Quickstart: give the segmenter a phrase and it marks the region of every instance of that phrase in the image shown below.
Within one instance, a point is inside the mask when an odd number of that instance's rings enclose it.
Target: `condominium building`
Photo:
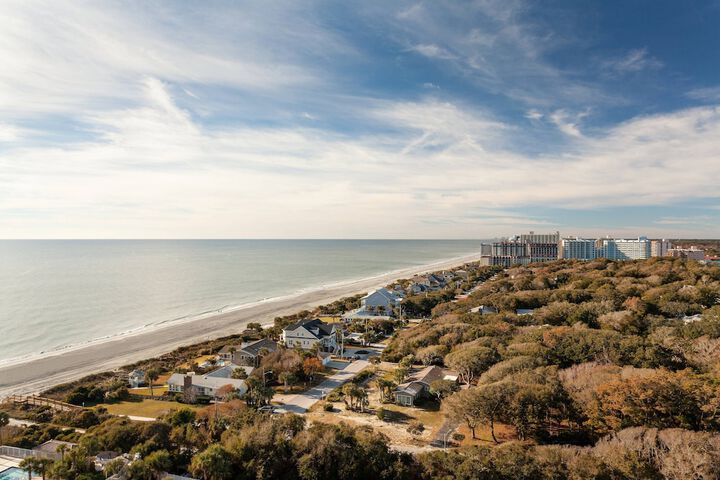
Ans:
[[[498,265],[506,267],[514,265],[526,265],[530,263],[556,260],[558,256],[559,233],[544,235],[531,232],[507,240],[490,244],[483,247],[483,255],[481,262],[486,265]],[[489,250],[489,255],[484,253]]]
[[[683,248],[677,247],[668,249],[666,256],[680,258],[684,258],[696,260],[705,260],[705,251],[694,246],[689,247],[691,248]]]
[[[531,231],[527,234],[521,234],[519,239],[521,243],[538,244],[553,244],[557,245],[560,241],[560,233],[556,232],[552,234],[535,234],[535,232]]]
[[[672,245],[670,241],[665,239],[659,240],[651,240],[651,257],[662,257],[667,255],[669,249],[671,249]]]
[[[594,239],[584,239],[575,237],[577,238],[565,238],[561,240],[559,258],[568,259],[591,260],[597,257],[596,240]]]
[[[598,257],[602,257],[614,260],[633,260],[646,259],[650,257],[650,241],[645,237],[640,237],[637,239],[615,239],[607,238],[599,240]]]

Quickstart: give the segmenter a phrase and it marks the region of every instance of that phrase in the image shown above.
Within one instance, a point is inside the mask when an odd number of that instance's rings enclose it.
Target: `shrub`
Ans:
[[[334,411],[334,405],[331,403],[327,402],[323,404],[323,410],[327,412],[330,412]]]
[[[417,420],[412,420],[409,424],[407,431],[415,435],[418,435],[423,432],[425,428],[423,423]]]
[[[379,420],[383,421],[386,419],[387,415],[387,413],[385,409],[381,407],[382,408],[378,408],[376,412],[376,415]]]

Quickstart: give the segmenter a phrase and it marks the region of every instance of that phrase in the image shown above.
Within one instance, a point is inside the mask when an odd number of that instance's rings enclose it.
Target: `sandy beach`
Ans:
[[[249,322],[267,323],[278,316],[290,314],[331,302],[341,297],[364,292],[413,275],[455,267],[479,259],[480,253],[459,257],[395,271],[373,277],[318,289],[292,296],[269,300],[231,311],[169,324],[150,330],[106,339],[74,348],[56,352],[22,362],[0,367],[0,398],[13,394],[23,394],[36,393],[55,385],[77,379],[89,374],[111,370],[140,360],[157,356],[182,346],[241,332]]]

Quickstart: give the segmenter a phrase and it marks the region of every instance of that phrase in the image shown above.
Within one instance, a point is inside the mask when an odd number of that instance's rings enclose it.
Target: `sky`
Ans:
[[[720,238],[720,0],[684,2],[658,0],[556,1],[491,0],[473,1],[283,1],[259,2],[3,0],[0,11],[0,238],[490,238],[532,231],[567,235],[688,238]]]

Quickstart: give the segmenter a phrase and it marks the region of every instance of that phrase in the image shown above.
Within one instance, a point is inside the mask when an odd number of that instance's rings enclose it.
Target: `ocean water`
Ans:
[[[89,240],[14,241],[0,241],[0,363],[84,343],[90,341],[245,304],[381,274],[387,272],[479,252],[480,241],[436,240]]]

